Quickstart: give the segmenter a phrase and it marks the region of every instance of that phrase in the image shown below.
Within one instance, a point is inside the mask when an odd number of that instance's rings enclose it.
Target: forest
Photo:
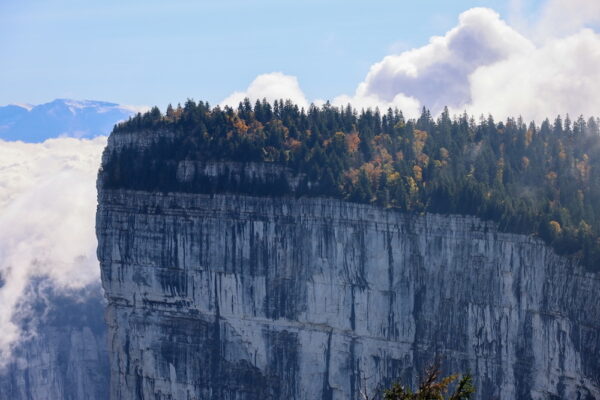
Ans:
[[[182,106],[168,107],[164,114],[156,107],[116,125],[111,135],[131,133],[151,135],[166,131],[174,133],[175,140],[159,140],[143,151],[130,148],[108,156],[100,173],[102,185],[107,188],[208,193],[240,193],[263,196],[329,197],[412,213],[434,213],[472,215],[496,222],[500,231],[536,235],[553,247],[558,254],[573,257],[593,272],[600,269],[600,119],[581,116],[573,120],[568,116],[542,121],[540,125],[517,118],[497,121],[491,116],[476,119],[466,114],[451,116],[446,108],[436,119],[425,107],[418,119],[408,119],[398,110],[356,110],[351,107],[334,107],[328,103],[305,110],[288,101],[258,101],[253,104],[246,98],[237,108],[211,107],[208,103],[189,100]],[[181,160],[271,163],[280,165],[303,179],[294,191],[284,177],[268,182],[236,182],[208,177],[189,183],[179,182],[176,178],[177,165]]]

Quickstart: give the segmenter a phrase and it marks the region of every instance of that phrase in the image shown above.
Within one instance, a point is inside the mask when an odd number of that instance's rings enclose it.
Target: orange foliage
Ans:
[[[426,131],[422,131],[417,129],[415,129],[413,133],[414,137],[414,140],[413,145],[415,154],[420,154],[422,151],[425,145],[428,135]]]
[[[389,135],[385,134],[381,134],[379,135],[378,135],[373,138],[373,142],[376,147],[380,147],[389,146],[391,143],[391,139]]]
[[[236,117],[233,124],[237,132],[242,135],[245,135],[249,129],[245,122],[241,119]]]
[[[346,143],[349,153],[355,153],[358,149],[358,147],[360,143],[360,139],[357,133],[352,133],[345,136]]]
[[[290,137],[286,142],[286,144],[287,148],[288,148],[295,151],[301,147],[302,143],[300,141]]]
[[[374,158],[373,162],[381,166],[385,164],[390,163],[393,161],[392,157],[387,150],[388,149],[382,148],[377,148],[377,153],[374,157]]]
[[[368,162],[370,163],[366,163],[360,168],[365,171],[368,177],[371,182],[377,182],[379,178],[383,171],[380,165],[377,165],[377,164],[373,162]]]
[[[391,173],[390,173],[386,176],[388,184],[392,185],[398,183],[396,182],[400,181],[401,176],[400,175],[398,172],[393,172]]]
[[[559,223],[558,222],[553,220],[549,222],[550,228],[553,232],[556,235],[561,233],[562,229]]]
[[[414,179],[410,176],[409,175],[406,179],[408,186],[409,194],[411,195],[415,195],[418,191],[418,186]]]
[[[345,177],[350,180],[350,181],[353,185],[357,184],[358,180],[359,173],[359,169],[350,169],[345,173]]]
[[[414,166],[413,167],[413,174],[414,176],[416,181],[418,182],[422,181],[422,168],[417,165],[416,165]]]

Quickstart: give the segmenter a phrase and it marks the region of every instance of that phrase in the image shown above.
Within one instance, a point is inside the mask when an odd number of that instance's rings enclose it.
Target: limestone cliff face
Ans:
[[[45,304],[32,304],[28,314],[28,322],[36,322],[35,333],[28,339],[21,341],[14,347],[11,361],[4,360],[0,370],[0,399],[13,400],[105,400],[109,398],[109,368],[106,329],[103,319],[103,310],[105,306],[100,288],[96,284],[70,296],[43,293]]]
[[[108,307],[111,399],[272,399],[325,400],[358,399],[359,388],[371,392],[395,379],[414,382],[425,365],[438,356],[449,371],[472,371],[480,399],[600,399],[600,277],[587,272],[530,236],[499,233],[493,224],[471,217],[431,215],[417,216],[329,199],[275,198],[234,195],[169,194],[100,189],[97,218],[98,252]],[[189,176],[189,166],[182,169],[182,177]]]

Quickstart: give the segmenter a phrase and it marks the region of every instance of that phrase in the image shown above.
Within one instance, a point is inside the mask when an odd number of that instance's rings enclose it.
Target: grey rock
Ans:
[[[474,373],[478,399],[600,399],[600,284],[598,275],[587,272],[573,261],[559,256],[537,238],[499,232],[494,224],[465,216],[413,215],[330,199],[262,198],[237,195],[169,194],[100,189],[97,217],[98,254],[108,306],[111,399],[260,399],[337,400],[358,399],[361,388],[373,393],[395,380],[416,384],[420,372],[437,356],[447,371]],[[196,172],[198,167],[181,165],[180,180]]]
[[[37,296],[32,294],[31,298],[43,299],[42,303],[27,305],[34,311],[21,324],[32,333],[30,337],[17,343],[13,350],[12,359],[0,368],[0,399],[21,400],[107,400],[109,396],[109,367],[106,328],[103,318],[105,303],[100,289],[98,285],[67,294],[53,293],[43,289],[36,288]]]

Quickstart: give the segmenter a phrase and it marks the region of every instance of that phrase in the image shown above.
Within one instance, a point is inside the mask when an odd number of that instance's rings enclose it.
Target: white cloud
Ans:
[[[600,36],[588,29],[566,38],[553,40],[526,55],[516,56],[493,65],[478,68],[470,78],[470,86],[472,101],[463,108],[476,115],[491,114],[500,118],[521,115],[528,119],[534,119],[539,122],[545,118],[568,113],[574,116],[582,114],[589,116],[597,115],[600,110],[600,67]]]
[[[527,55],[535,48],[532,43],[501,20],[498,14],[490,9],[474,8],[461,14],[458,25],[444,35],[431,38],[428,44],[422,47],[386,57],[371,67],[364,81],[359,84],[353,95],[341,95],[334,98],[331,103],[340,107],[350,103],[358,109],[379,107],[382,111],[389,107],[398,108],[408,116],[415,117],[419,115],[421,106],[429,107],[435,114],[445,106],[461,107],[471,102],[470,75],[480,67],[494,64],[517,54]],[[255,98],[268,97],[274,87],[280,89],[273,98],[287,97],[293,99],[300,98],[303,104],[307,102],[297,83],[296,78],[277,73],[259,76],[245,92],[235,92],[222,103],[235,104],[246,96]]]
[[[150,111],[151,107],[144,105],[119,105],[118,108],[135,113],[144,113]]]
[[[233,93],[220,103],[221,106],[228,105],[236,109],[238,104],[247,97],[253,102],[265,98],[270,102],[281,99],[290,100],[301,107],[308,108],[309,104],[304,94],[300,88],[298,81],[296,77],[284,74],[280,72],[274,72],[257,76],[245,91],[237,92]]]
[[[412,117],[418,116],[420,112],[420,104],[418,100],[412,97],[409,97],[401,93],[396,94],[391,100],[387,101],[374,94],[366,94],[366,84],[361,83],[354,96],[342,95],[335,98],[331,103],[335,106],[342,107],[350,103],[355,109],[372,109],[379,108],[382,112],[392,107],[392,109],[396,108],[402,111],[405,116]]]
[[[541,19],[537,23],[536,32],[546,32],[542,42],[527,38],[500,19],[499,15],[492,10],[480,8],[471,9],[460,15],[458,25],[442,37],[433,37],[426,46],[387,57],[372,66],[364,82],[360,84],[353,99],[358,102],[365,97],[376,98],[390,101],[398,95],[408,96],[437,113],[446,105],[455,113],[466,111],[475,115],[490,113],[498,118],[521,115],[527,119],[541,119],[567,113],[574,115],[597,115],[600,109],[600,68],[600,35],[589,29],[577,31],[585,24],[600,21],[600,2],[585,0],[566,1],[552,0],[543,7]],[[513,9],[517,15],[522,2],[513,0]],[[552,36],[572,31],[578,32],[567,37]]]
[[[536,29],[535,36],[538,41],[545,42],[554,38],[572,34],[589,24],[596,24],[600,23],[600,1],[596,0],[549,0],[542,9],[540,18],[536,25]]]
[[[458,26],[449,31],[445,36],[431,38],[428,44],[422,47],[404,52],[398,55],[390,55],[372,66],[364,81],[358,87],[352,99],[359,103],[364,99],[377,99],[381,102],[394,103],[399,98],[403,106],[412,108],[408,114],[414,116],[415,102],[418,111],[419,105],[423,105],[431,109],[434,113],[438,112],[445,106],[460,106],[470,101],[469,76],[479,67],[493,64],[516,54],[526,54],[532,50],[533,46],[529,41],[502,21],[497,13],[489,9],[475,8],[461,14]]]
[[[0,245],[0,275],[2,283],[0,290],[0,363],[9,361],[11,347],[21,339],[22,332],[14,321],[16,308],[21,312],[27,309],[22,303],[33,299],[23,298],[33,278],[44,277],[57,290],[78,289],[99,282],[99,269],[96,257],[96,240],[94,231],[96,198],[95,181],[102,151],[107,139],[103,137],[91,140],[54,139],[38,144],[0,141]]]
[[[340,107],[350,102],[356,108],[399,108],[409,117],[417,116],[422,106],[429,108],[435,116],[447,105],[453,113],[491,114],[498,118],[521,115],[527,119],[541,119],[567,113],[574,115],[597,115],[600,109],[600,67],[600,36],[591,29],[581,29],[587,25],[600,23],[600,2],[596,0],[550,0],[542,7],[538,21],[526,21],[522,11],[523,0],[510,0],[511,21],[527,34],[523,34],[503,21],[495,11],[484,8],[474,8],[461,13],[457,26],[442,36],[433,37],[425,46],[386,57],[372,66],[363,82],[359,83],[353,95],[344,94],[334,98],[331,103]],[[276,73],[259,76],[246,91],[233,93],[224,103],[235,103],[247,96],[254,98],[289,98],[304,105],[308,102],[294,77]]]

